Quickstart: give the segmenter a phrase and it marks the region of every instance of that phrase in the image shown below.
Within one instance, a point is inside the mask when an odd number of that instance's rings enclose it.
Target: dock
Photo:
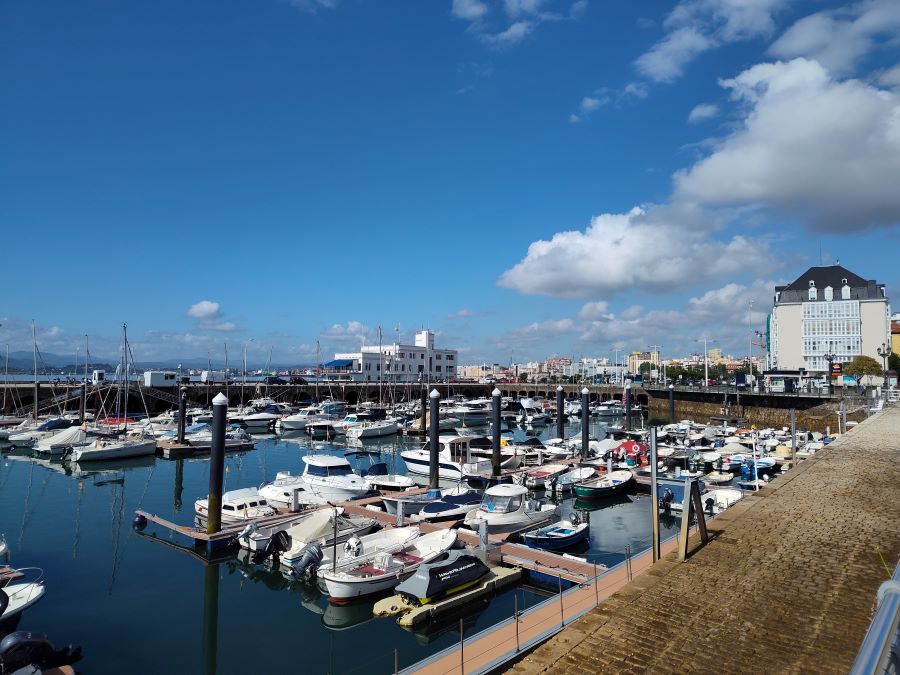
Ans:
[[[667,555],[636,581],[621,586],[614,595],[516,663],[509,672],[517,674],[650,672],[657,673],[790,672],[845,673],[850,670],[870,623],[876,591],[900,558],[900,498],[900,407],[881,411],[708,523],[712,540],[682,564]],[[472,647],[466,644],[466,673],[483,671]],[[456,672],[460,672],[459,650],[454,651]],[[420,672],[440,672],[424,666]]]

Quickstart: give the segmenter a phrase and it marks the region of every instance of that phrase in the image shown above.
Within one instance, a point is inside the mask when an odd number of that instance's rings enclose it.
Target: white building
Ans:
[[[365,382],[409,382],[446,380],[457,377],[458,355],[456,350],[434,348],[435,333],[427,329],[416,333],[414,345],[404,345],[396,343],[377,345],[362,345],[360,352],[348,353],[336,353],[334,360],[323,365],[328,376]]]
[[[812,267],[791,284],[775,287],[774,308],[769,318],[767,331],[768,365],[770,370],[827,373],[830,359],[833,363],[845,363],[860,355],[870,356],[881,362],[877,352],[878,348],[890,340],[889,324],[890,308],[884,285],[864,279],[837,264],[823,267]]]

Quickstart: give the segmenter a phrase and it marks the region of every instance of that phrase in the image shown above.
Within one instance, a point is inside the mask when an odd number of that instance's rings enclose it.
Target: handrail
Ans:
[[[853,675],[880,675],[900,672],[900,563],[894,570],[892,579],[881,584],[876,595],[877,609],[850,672]]]

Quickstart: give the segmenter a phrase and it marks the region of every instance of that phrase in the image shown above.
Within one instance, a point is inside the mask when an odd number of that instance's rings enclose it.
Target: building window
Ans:
[[[833,289],[831,286],[827,286],[824,290],[824,297],[826,301],[832,301],[833,299]]]
[[[435,368],[436,372],[441,372],[441,366],[439,365],[438,364]]]
[[[442,359],[442,355],[440,354],[436,354],[436,360],[440,360]]]
[[[809,300],[817,300],[817,289],[813,286],[811,285],[809,289],[809,293],[808,294]]]

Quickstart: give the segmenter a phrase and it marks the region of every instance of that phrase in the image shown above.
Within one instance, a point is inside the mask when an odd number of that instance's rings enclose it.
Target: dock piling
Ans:
[[[668,389],[668,393],[669,413],[670,423],[675,424],[675,405],[674,388],[674,384],[669,384]]]
[[[796,449],[797,445],[796,438],[796,409],[790,409],[791,443],[791,457],[792,461],[791,468],[796,467]]]
[[[225,440],[225,431],[227,415],[227,399],[221,392],[213,400],[213,414],[212,437],[210,460],[210,473],[208,503],[207,534],[214,534],[221,529],[222,497],[224,478]]]
[[[495,478],[501,474],[501,455],[500,451],[501,439],[500,422],[501,424],[501,391],[496,387],[492,392],[492,474]]]
[[[79,408],[79,420],[80,424],[84,424],[86,420],[86,408],[87,386],[86,380],[81,386]],[[4,394],[5,396],[5,389]]]
[[[516,637],[516,652],[520,652],[519,622],[518,595],[514,594],[514,618]]]
[[[439,489],[439,413],[440,395],[437,389],[433,389],[429,394],[430,404],[429,448],[430,452],[429,459],[429,487],[432,489]]]
[[[632,424],[631,415],[632,411],[631,388],[631,382],[627,380],[625,387],[625,405],[626,409],[625,416],[625,427],[626,431],[632,431]]]
[[[589,456],[589,439],[590,411],[589,407],[590,401],[590,393],[588,388],[584,387],[581,391],[582,428],[581,451],[581,456],[583,460]]]
[[[657,443],[657,427],[653,425],[650,429],[650,453],[651,475],[651,503],[650,507],[651,517],[651,540],[652,560],[655,564],[660,558],[660,533],[657,480],[658,466]]]
[[[177,439],[178,444],[184,444],[185,424],[186,409],[187,391],[187,387],[181,387],[180,392],[178,408],[178,416]]]
[[[564,401],[564,392],[563,388],[560,384],[556,390],[556,397],[557,417],[556,421],[557,431],[557,437],[561,439],[565,437],[565,414],[564,410],[565,406]]]

